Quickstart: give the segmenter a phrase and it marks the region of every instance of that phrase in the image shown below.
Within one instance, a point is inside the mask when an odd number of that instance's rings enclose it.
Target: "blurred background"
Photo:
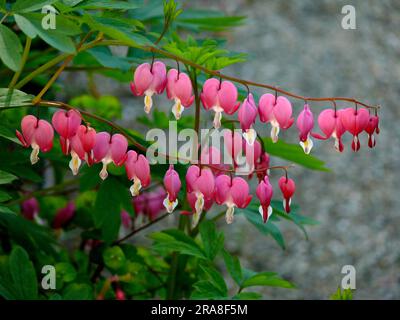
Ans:
[[[356,284],[355,299],[400,299],[400,206],[399,187],[400,127],[395,120],[400,116],[400,85],[400,2],[396,0],[367,1],[363,0],[341,1],[318,0],[254,1],[235,0],[225,1],[201,1],[186,2],[189,7],[218,9],[230,15],[242,15],[247,17],[245,24],[222,36],[227,38],[227,49],[248,54],[247,62],[227,68],[224,73],[247,79],[274,85],[305,96],[343,96],[354,97],[371,104],[380,104],[381,133],[377,138],[377,147],[371,151],[367,146],[366,136],[362,136],[362,147],[359,153],[352,153],[350,137],[346,135],[344,154],[338,154],[333,147],[333,141],[315,143],[312,153],[323,160],[332,171],[328,173],[312,171],[297,167],[290,172],[296,182],[297,189],[294,201],[301,206],[301,213],[319,221],[319,225],[308,228],[309,240],[292,223],[280,224],[286,243],[286,250],[282,250],[272,239],[261,235],[240,215],[230,227],[221,220],[220,227],[224,229],[228,248],[241,258],[243,266],[259,271],[269,270],[276,271],[297,285],[298,290],[261,288],[267,299],[327,299],[340,285],[343,276],[341,272],[343,265],[353,265],[356,270]],[[128,87],[97,75],[94,80],[101,94],[111,93],[118,96],[124,105],[123,123],[140,128],[132,119],[142,112],[142,101],[132,97]],[[356,30],[344,30],[341,26],[343,6],[350,4],[356,8]],[[72,79],[66,74],[64,98],[83,90],[87,79]],[[296,130],[291,130],[282,135],[285,140],[293,143],[297,141]],[[302,101],[292,100],[296,116],[304,106]],[[310,103],[315,113],[331,105]],[[268,136],[270,128],[264,125],[257,128],[263,135]],[[159,108],[168,110],[170,103],[159,103]],[[176,223],[173,218],[166,223]],[[349,106],[340,102],[339,107]],[[253,90],[259,95],[265,92]],[[276,164],[283,161],[274,160]]]

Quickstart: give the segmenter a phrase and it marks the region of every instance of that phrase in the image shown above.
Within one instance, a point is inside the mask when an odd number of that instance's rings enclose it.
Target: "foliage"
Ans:
[[[136,224],[139,218],[133,207],[124,170],[116,166],[111,166],[108,179],[103,182],[99,179],[100,164],[82,168],[78,178],[69,175],[68,162],[57,143],[50,152],[40,154],[41,161],[33,167],[29,162],[29,153],[14,136],[23,115],[40,113],[41,118],[50,120],[54,110],[34,106],[41,98],[51,100],[58,94],[69,90],[67,82],[54,82],[53,76],[57,70],[70,73],[85,72],[90,84],[80,92],[73,92],[69,104],[85,112],[85,120],[97,129],[112,130],[105,120],[114,121],[122,118],[123,104],[116,96],[100,94],[101,90],[93,83],[93,75],[99,74],[126,85],[132,78],[132,69],[142,62],[151,60],[153,54],[147,48],[151,45],[213,71],[245,61],[247,55],[227,50],[219,32],[231,30],[244,22],[244,17],[230,16],[211,10],[185,9],[173,1],[155,1],[42,0],[38,1],[1,1],[0,46],[0,58],[4,65],[0,68],[0,148],[2,156],[0,162],[0,297],[7,299],[115,299],[115,288],[122,288],[127,298],[142,299],[152,298],[231,299],[261,299],[262,294],[250,290],[259,286],[294,288],[293,284],[273,272],[256,272],[242,267],[238,257],[225,248],[224,234],[218,222],[221,215],[213,211],[203,216],[198,226],[191,229],[188,216],[180,215],[178,228],[154,231],[148,235],[152,245],[143,242],[120,241],[121,211],[125,211]],[[285,214],[280,202],[273,201],[274,213],[266,225],[262,223],[255,201],[240,213],[264,236],[271,236],[282,249],[286,247],[283,235],[278,225],[284,221],[292,222],[306,234],[305,226],[317,224],[314,220],[300,214],[295,204],[290,215]],[[327,170],[323,162],[312,156],[304,155],[299,147],[282,142],[271,144],[269,139],[264,139],[270,154],[313,170]],[[39,286],[43,275],[40,268],[45,265],[54,265],[57,273],[57,285],[55,290],[45,290]],[[70,202],[75,204],[75,216],[60,229],[52,229],[56,213]],[[140,117],[136,120],[147,127],[166,128],[169,118],[163,112],[155,110],[150,117]],[[41,23],[44,16],[41,12],[43,5],[53,5],[57,10],[56,29],[44,29]],[[33,198],[38,199],[39,215],[33,220],[26,219],[22,204]],[[130,149],[136,148],[132,141],[146,144],[143,133],[126,128],[120,128],[130,138]],[[151,167],[154,181],[159,184],[166,169],[166,165],[156,165]],[[178,124],[183,128],[193,126],[195,118],[186,114]],[[202,82],[204,76],[199,70],[186,65],[189,74]],[[126,46],[130,48],[125,55],[117,54],[110,45]],[[146,233],[146,228],[156,222],[151,220],[133,231]],[[176,170],[183,173],[184,165],[176,165]],[[228,275],[233,279],[233,286],[225,279]],[[189,209],[188,204],[184,203],[181,211]],[[48,88],[39,96],[46,83]],[[204,39],[204,33],[212,37]]]

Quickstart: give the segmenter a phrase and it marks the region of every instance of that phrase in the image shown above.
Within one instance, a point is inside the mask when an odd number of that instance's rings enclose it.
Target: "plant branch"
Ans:
[[[124,241],[130,238],[134,235],[143,230],[164,219],[165,218],[169,215],[170,215],[169,213],[165,213],[165,214],[159,217],[140,227],[134,230],[122,238],[117,240],[112,244],[116,245],[119,244]]]

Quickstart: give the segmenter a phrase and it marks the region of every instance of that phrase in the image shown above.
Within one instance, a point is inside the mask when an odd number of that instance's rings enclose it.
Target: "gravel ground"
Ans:
[[[351,2],[321,0],[253,1],[234,0],[214,2],[216,1],[193,1],[193,6],[218,8],[227,13],[248,16],[247,24],[226,35],[229,49],[249,53],[248,62],[229,68],[226,72],[240,77],[274,85],[308,96],[344,96],[355,97],[372,104],[379,103],[383,107],[380,113],[381,129],[376,148],[371,150],[366,147],[366,137],[362,137],[362,150],[356,154],[350,150],[350,136],[345,139],[346,151],[342,154],[335,153],[331,142],[316,142],[312,153],[327,162],[327,166],[332,169],[331,173],[314,172],[298,167],[290,173],[298,185],[294,201],[300,205],[304,214],[318,220],[320,225],[309,228],[309,241],[305,240],[300,231],[291,224],[281,224],[288,248],[283,252],[272,240],[256,233],[253,227],[239,217],[233,225],[228,227],[223,224],[229,249],[240,257],[244,266],[260,271],[276,271],[296,284],[298,290],[276,289],[263,289],[266,299],[326,299],[336,290],[342,279],[341,268],[346,264],[354,265],[357,272],[357,288],[354,299],[400,299],[400,241],[399,237],[400,215],[400,199],[397,188],[400,175],[398,168],[400,152],[400,128],[394,120],[399,116],[400,88],[398,84],[400,73],[400,2],[396,0],[367,1],[355,0]],[[129,107],[135,104],[127,88],[117,87],[115,82],[101,78],[101,92],[119,95],[125,106],[124,123],[135,125],[131,120],[136,111]],[[356,8],[357,30],[345,30],[341,28],[341,7],[346,4],[351,4]],[[295,129],[282,135],[289,141],[297,141]],[[292,100],[297,114],[302,109],[302,102]],[[323,104],[311,103],[316,110],[328,106]],[[262,134],[269,134],[269,128],[260,127]]]
[[[321,224],[309,229],[310,241],[305,241],[301,234],[290,225],[284,228],[284,234],[287,241],[287,251],[282,251],[272,242],[261,237],[254,237],[253,229],[237,224],[233,232],[226,230],[227,238],[231,240],[231,247],[246,261],[245,265],[260,270],[275,270],[295,282],[299,290],[266,290],[268,298],[326,299],[340,285],[342,265],[353,264],[357,272],[357,282],[356,299],[400,299],[400,254],[399,250],[400,200],[397,189],[400,172],[398,168],[400,127],[394,121],[400,114],[398,103],[400,96],[398,81],[400,74],[400,1],[321,1],[288,1],[221,1],[221,9],[248,17],[248,23],[237,30],[229,41],[229,48],[250,53],[249,61],[229,71],[241,77],[275,85],[309,96],[343,96],[356,97],[371,103],[379,103],[383,107],[380,113],[382,129],[375,150],[368,150],[365,139],[361,151],[355,155],[350,149],[350,140],[346,139],[346,152],[338,155],[332,148],[331,142],[317,143],[312,153],[326,161],[332,173],[318,173],[298,168],[293,171],[298,189],[295,199],[301,206],[303,213],[318,220]],[[341,28],[341,7],[346,4],[351,4],[356,8],[357,30],[345,30]],[[302,109],[302,102],[296,102],[297,112]],[[288,134],[287,138],[295,142],[296,136]],[[311,104],[317,109],[324,104]]]

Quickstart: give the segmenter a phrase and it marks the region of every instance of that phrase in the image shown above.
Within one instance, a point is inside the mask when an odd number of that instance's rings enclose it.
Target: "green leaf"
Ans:
[[[297,206],[293,204],[291,206],[291,211],[289,215],[285,212],[281,201],[274,200],[270,202],[273,209],[273,214],[277,217],[283,218],[283,219],[291,221],[297,226],[298,226],[303,233],[306,239],[308,240],[308,236],[307,231],[304,226],[307,225],[315,225],[319,224],[319,222],[309,217],[304,216],[297,213],[298,206]]]
[[[87,52],[93,56],[101,65],[105,67],[112,68],[120,69],[125,71],[130,70],[131,66],[131,64],[125,59],[121,57],[114,56],[111,51],[108,47],[99,47],[88,50]]]
[[[262,219],[258,211],[253,211],[250,205],[248,208],[240,210],[239,212],[242,212],[250,223],[254,225],[260,232],[266,235],[270,235],[278,244],[282,249],[286,248],[285,242],[282,234],[278,227],[274,224],[272,222],[270,218],[267,222],[268,223],[263,223]]]
[[[224,244],[224,236],[222,232],[218,233],[214,222],[210,220],[204,220],[200,225],[199,229],[205,251],[207,256],[211,260],[213,260],[219,251],[220,251]]]
[[[272,142],[271,138],[264,138],[263,140],[267,151],[270,155],[279,157],[286,160],[296,163],[309,169],[323,171],[330,171],[330,169],[326,167],[324,162],[314,156],[305,154],[300,146],[295,144],[290,144],[285,142],[280,139],[276,144]]]
[[[80,9],[109,9],[122,10],[126,10],[135,9],[139,7],[136,3],[124,1],[113,1],[107,0],[109,1],[101,0],[86,0],[85,2],[75,7],[75,8]]]
[[[14,175],[4,171],[0,170],[0,185],[5,184],[7,184],[17,179],[18,178]]]
[[[0,205],[0,228],[1,232],[7,233],[13,241],[30,251],[42,251],[49,255],[55,255],[56,253],[54,249],[55,242],[54,237],[50,235],[49,230],[37,225],[21,216],[16,214],[8,208]]]
[[[70,53],[75,53],[75,46],[70,36],[76,35],[80,33],[80,27],[74,22],[73,22],[64,16],[58,15],[56,21],[56,29],[51,29],[45,30],[42,26],[42,20],[44,15],[40,13],[27,13],[23,14],[20,14],[16,19],[17,24],[26,35],[33,38],[37,35],[50,45],[63,52]]]
[[[182,230],[171,229],[160,232],[156,232],[149,235],[149,237],[155,241],[154,247],[155,249],[172,251],[176,251],[182,254],[194,256],[203,259],[207,258],[204,252],[193,239],[186,235]]]
[[[11,94],[12,95],[8,96],[9,90],[8,88],[0,88],[0,109],[6,106],[6,103],[8,103],[8,106],[12,107],[17,106],[27,106],[32,105],[32,100],[35,96],[26,93],[19,90],[14,89]]]
[[[225,281],[223,277],[213,266],[204,264],[201,264],[200,267],[201,269],[205,274],[211,282],[215,288],[217,288],[220,293],[220,296],[223,297],[227,296],[228,290]]]
[[[12,9],[12,11],[21,13],[30,12],[42,9],[42,7],[46,5],[50,5],[56,2],[58,0],[36,0],[34,1],[30,0],[18,0],[13,4]]]
[[[191,295],[191,299],[222,299],[226,297],[222,296],[220,291],[212,282],[205,280],[201,280],[193,284],[194,289]]]
[[[4,202],[9,200],[12,199],[11,195],[10,195],[7,193],[1,190],[0,191],[0,202]]]
[[[241,292],[234,296],[232,299],[237,300],[258,300],[262,298],[262,296],[260,293],[254,292]]]
[[[110,247],[106,249],[103,253],[103,259],[106,266],[111,269],[115,271],[121,268],[125,265],[126,261],[126,258],[124,253],[120,247],[118,246],[113,246],[115,247]]]
[[[16,14],[14,15],[15,21],[20,29],[29,37],[33,39],[34,38],[38,35],[37,34],[35,27],[28,19],[21,15]]]
[[[146,45],[150,45],[153,43],[145,37],[137,33],[133,32],[133,26],[123,20],[116,19],[112,18],[96,17],[95,16],[85,15],[83,20],[94,30],[101,31],[110,38],[121,41],[125,43],[130,46],[137,47]]]
[[[60,262],[55,265],[57,280],[60,279],[64,282],[71,282],[75,280],[77,276],[77,273],[75,269],[70,263],[64,262]]]
[[[18,71],[21,65],[22,57],[22,53],[23,49],[20,41],[17,35],[11,30],[7,27],[1,24],[0,27],[0,57],[4,64],[15,72]]]
[[[38,287],[36,275],[34,267],[32,263],[29,259],[28,255],[24,249],[16,245],[12,251],[10,257],[10,271],[13,284],[17,299],[36,299],[38,295]]]
[[[240,261],[237,257],[232,255],[228,252],[225,250],[223,250],[223,257],[228,271],[234,281],[235,281],[239,286],[241,282],[243,277],[242,275],[242,271],[240,263]]]
[[[83,283],[84,284],[74,283],[68,286],[64,291],[63,298],[65,300],[89,300],[93,299],[93,291],[90,285]]]
[[[95,226],[101,229],[103,241],[111,242],[117,238],[121,222],[122,196],[128,196],[129,191],[116,178],[109,176],[101,185],[98,191],[95,204],[94,215]]]
[[[241,288],[245,288],[253,286],[268,286],[272,287],[291,288],[295,288],[294,284],[280,277],[275,273],[271,272],[263,272],[254,275],[243,281]]]

